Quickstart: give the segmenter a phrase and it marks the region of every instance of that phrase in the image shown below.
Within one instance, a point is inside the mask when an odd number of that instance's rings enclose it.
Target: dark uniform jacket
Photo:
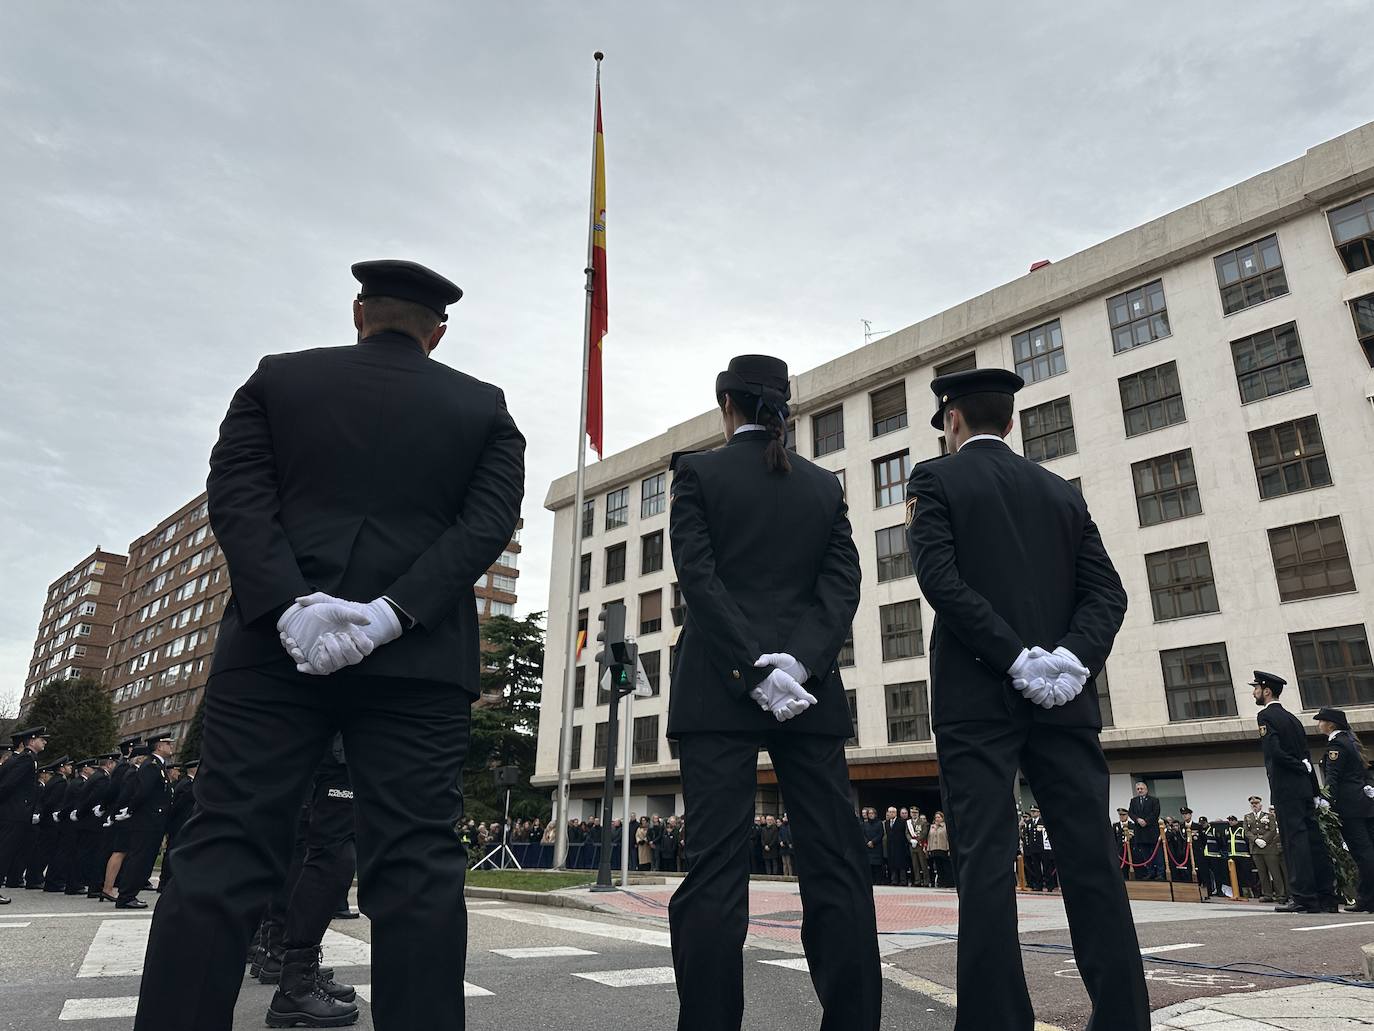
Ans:
[[[156,832],[159,836],[165,831],[167,818],[171,803],[171,794],[167,782],[164,763],[159,756],[151,756],[137,770],[134,777],[135,788],[130,803],[131,816],[129,824],[131,832],[137,833]]]
[[[191,815],[194,808],[193,779],[184,774],[173,788],[167,823],[167,833],[170,839],[176,835]]]
[[[673,560],[687,609],[685,625],[678,642],[670,698],[668,735],[702,731],[771,731],[851,737],[853,730],[837,660],[858,606],[861,575],[842,490],[835,475],[792,453],[790,474],[768,471],[763,455],[771,435],[764,431],[743,431],[717,450],[680,457],[675,463],[670,528]],[[753,667],[761,654],[778,652],[793,655],[811,674],[805,686],[819,702],[798,716],[780,724],[748,695],[768,672]]]
[[[1156,798],[1148,795],[1144,797],[1133,796],[1129,804],[1128,813],[1136,839],[1140,844],[1152,846],[1159,838],[1160,801]],[[1143,818],[1147,823],[1143,827],[1135,821]]]
[[[227,559],[233,595],[221,625],[211,672],[286,662],[274,622],[295,597],[319,591],[357,602],[388,596],[418,624],[361,663],[334,674],[405,677],[448,683],[478,693],[479,643],[473,585],[507,545],[517,523],[523,493],[525,441],[508,413],[501,390],[428,358],[418,342],[401,333],[376,334],[356,345],[267,356],[233,398],[212,452],[207,483],[210,522]]]
[[[102,806],[102,812],[108,809],[107,802],[114,801],[108,797],[110,778],[109,772],[98,766],[85,783],[84,790],[78,795],[79,801],[74,807],[77,812],[77,824],[84,829],[97,829],[105,817],[96,817],[94,810],[97,805]]]
[[[69,780],[59,775],[54,775],[43,796],[42,819],[42,826],[57,826],[64,820],[67,814],[67,810],[65,805],[71,784]],[[57,821],[53,819],[54,815],[58,817]]]
[[[1271,798],[1276,806],[1284,802],[1311,800],[1319,794],[1315,775],[1303,763],[1309,759],[1308,743],[1302,722],[1275,702],[1262,707],[1257,715]]]
[[[1349,731],[1339,731],[1328,741],[1322,759],[1323,778],[1330,791],[1333,807],[1346,819],[1374,819],[1374,800],[1366,796],[1363,789],[1369,782],[1369,771],[1361,755],[1359,746]]]
[[[0,767],[0,822],[16,824],[30,825],[38,790],[36,754],[26,749],[13,756]]]
[[[999,440],[970,441],[955,454],[917,464],[907,486],[908,542],[921,592],[936,614],[930,644],[933,724],[978,721],[1019,710],[1035,721],[1070,726],[1102,727],[1094,678],[1072,702],[1047,710],[1030,704],[1012,688],[1007,672],[1024,647],[1068,648],[1095,676],[1101,672],[1127,609],[1127,596],[1086,507],[1082,494],[1064,479],[1013,452]]]
[[[84,779],[78,774],[69,782],[67,791],[65,795],[61,822],[69,823],[74,830],[81,820],[86,798],[91,789],[95,777],[94,773]],[[71,818],[73,813],[77,814],[75,821]]]

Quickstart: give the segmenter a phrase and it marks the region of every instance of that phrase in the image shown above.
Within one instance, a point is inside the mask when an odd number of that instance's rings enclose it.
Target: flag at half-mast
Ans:
[[[606,228],[606,201],[604,145],[599,84],[598,80],[596,91],[593,186],[590,233],[591,243],[592,291],[589,331],[587,418],[587,432],[592,447],[599,457],[603,456],[603,406],[602,361],[604,340],[608,327]]]

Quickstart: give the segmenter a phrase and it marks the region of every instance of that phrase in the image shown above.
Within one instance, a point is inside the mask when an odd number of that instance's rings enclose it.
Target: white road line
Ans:
[[[30,926],[30,922],[7,922],[3,923],[0,923],[0,929],[20,929]]]
[[[650,968],[583,973],[576,973],[572,976],[616,988],[671,984],[675,981],[674,967],[654,967]]]
[[[800,958],[777,960],[761,960],[760,963],[792,970],[805,971],[809,971],[809,966],[805,957],[798,957]]]
[[[488,899],[470,899],[465,901],[466,908],[485,907],[498,907],[507,904],[500,900]]]
[[[464,981],[464,998],[492,997],[494,993],[483,988],[471,984]],[[358,997],[365,1001],[370,1001],[370,984],[360,984],[354,986]]]
[[[27,919],[31,920],[44,919],[90,918],[104,917],[102,918],[137,919],[151,920],[151,913],[147,911],[120,911],[108,908],[103,910],[70,912],[56,912],[12,914],[6,913],[6,919]]]
[[[130,997],[67,999],[58,1017],[59,1021],[87,1020],[111,1018],[126,1018],[135,1016],[137,1011],[138,996]]]
[[[671,948],[671,937],[668,932],[651,930],[634,926],[623,926],[541,912],[508,909],[476,911],[473,916],[491,917],[514,922],[623,941],[652,945],[667,948]]]
[[[88,949],[77,978],[128,976],[137,976],[142,974],[151,921],[104,920],[100,925]]]
[[[329,966],[340,967],[371,966],[371,947],[369,943],[331,929],[327,929],[321,943],[324,953],[324,965]]]
[[[1292,928],[1290,929],[1297,932],[1307,932],[1369,925],[1374,924],[1374,920],[1366,920],[1364,921],[1351,921],[1326,925],[1308,926]]]
[[[1201,947],[1203,947],[1203,943],[1182,943],[1178,944],[1149,947],[1140,949],[1141,956],[1146,956]]]
[[[545,946],[539,947],[496,949],[490,949],[492,953],[513,959],[531,959],[597,955],[596,952],[568,946]]]

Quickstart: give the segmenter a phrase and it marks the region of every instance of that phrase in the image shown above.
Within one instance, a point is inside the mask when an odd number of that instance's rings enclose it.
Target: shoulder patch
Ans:
[[[1267,736],[1268,728],[1267,724],[1260,723],[1259,728],[1259,732],[1261,737]]]
[[[905,505],[905,517],[904,521],[906,526],[910,527],[914,519],[917,507],[918,499],[915,495],[906,500]]]
[[[1338,761],[1340,757],[1340,749],[1329,749],[1327,755],[1328,759],[1333,762]]]

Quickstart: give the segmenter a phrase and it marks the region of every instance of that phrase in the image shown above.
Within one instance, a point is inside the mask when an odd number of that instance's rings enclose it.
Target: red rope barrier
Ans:
[[[1163,838],[1157,839],[1155,848],[1147,859],[1141,863],[1132,863],[1126,858],[1128,845],[1123,843],[1123,852],[1121,860],[1122,864],[1133,868],[1142,868],[1151,864],[1159,851]]]

